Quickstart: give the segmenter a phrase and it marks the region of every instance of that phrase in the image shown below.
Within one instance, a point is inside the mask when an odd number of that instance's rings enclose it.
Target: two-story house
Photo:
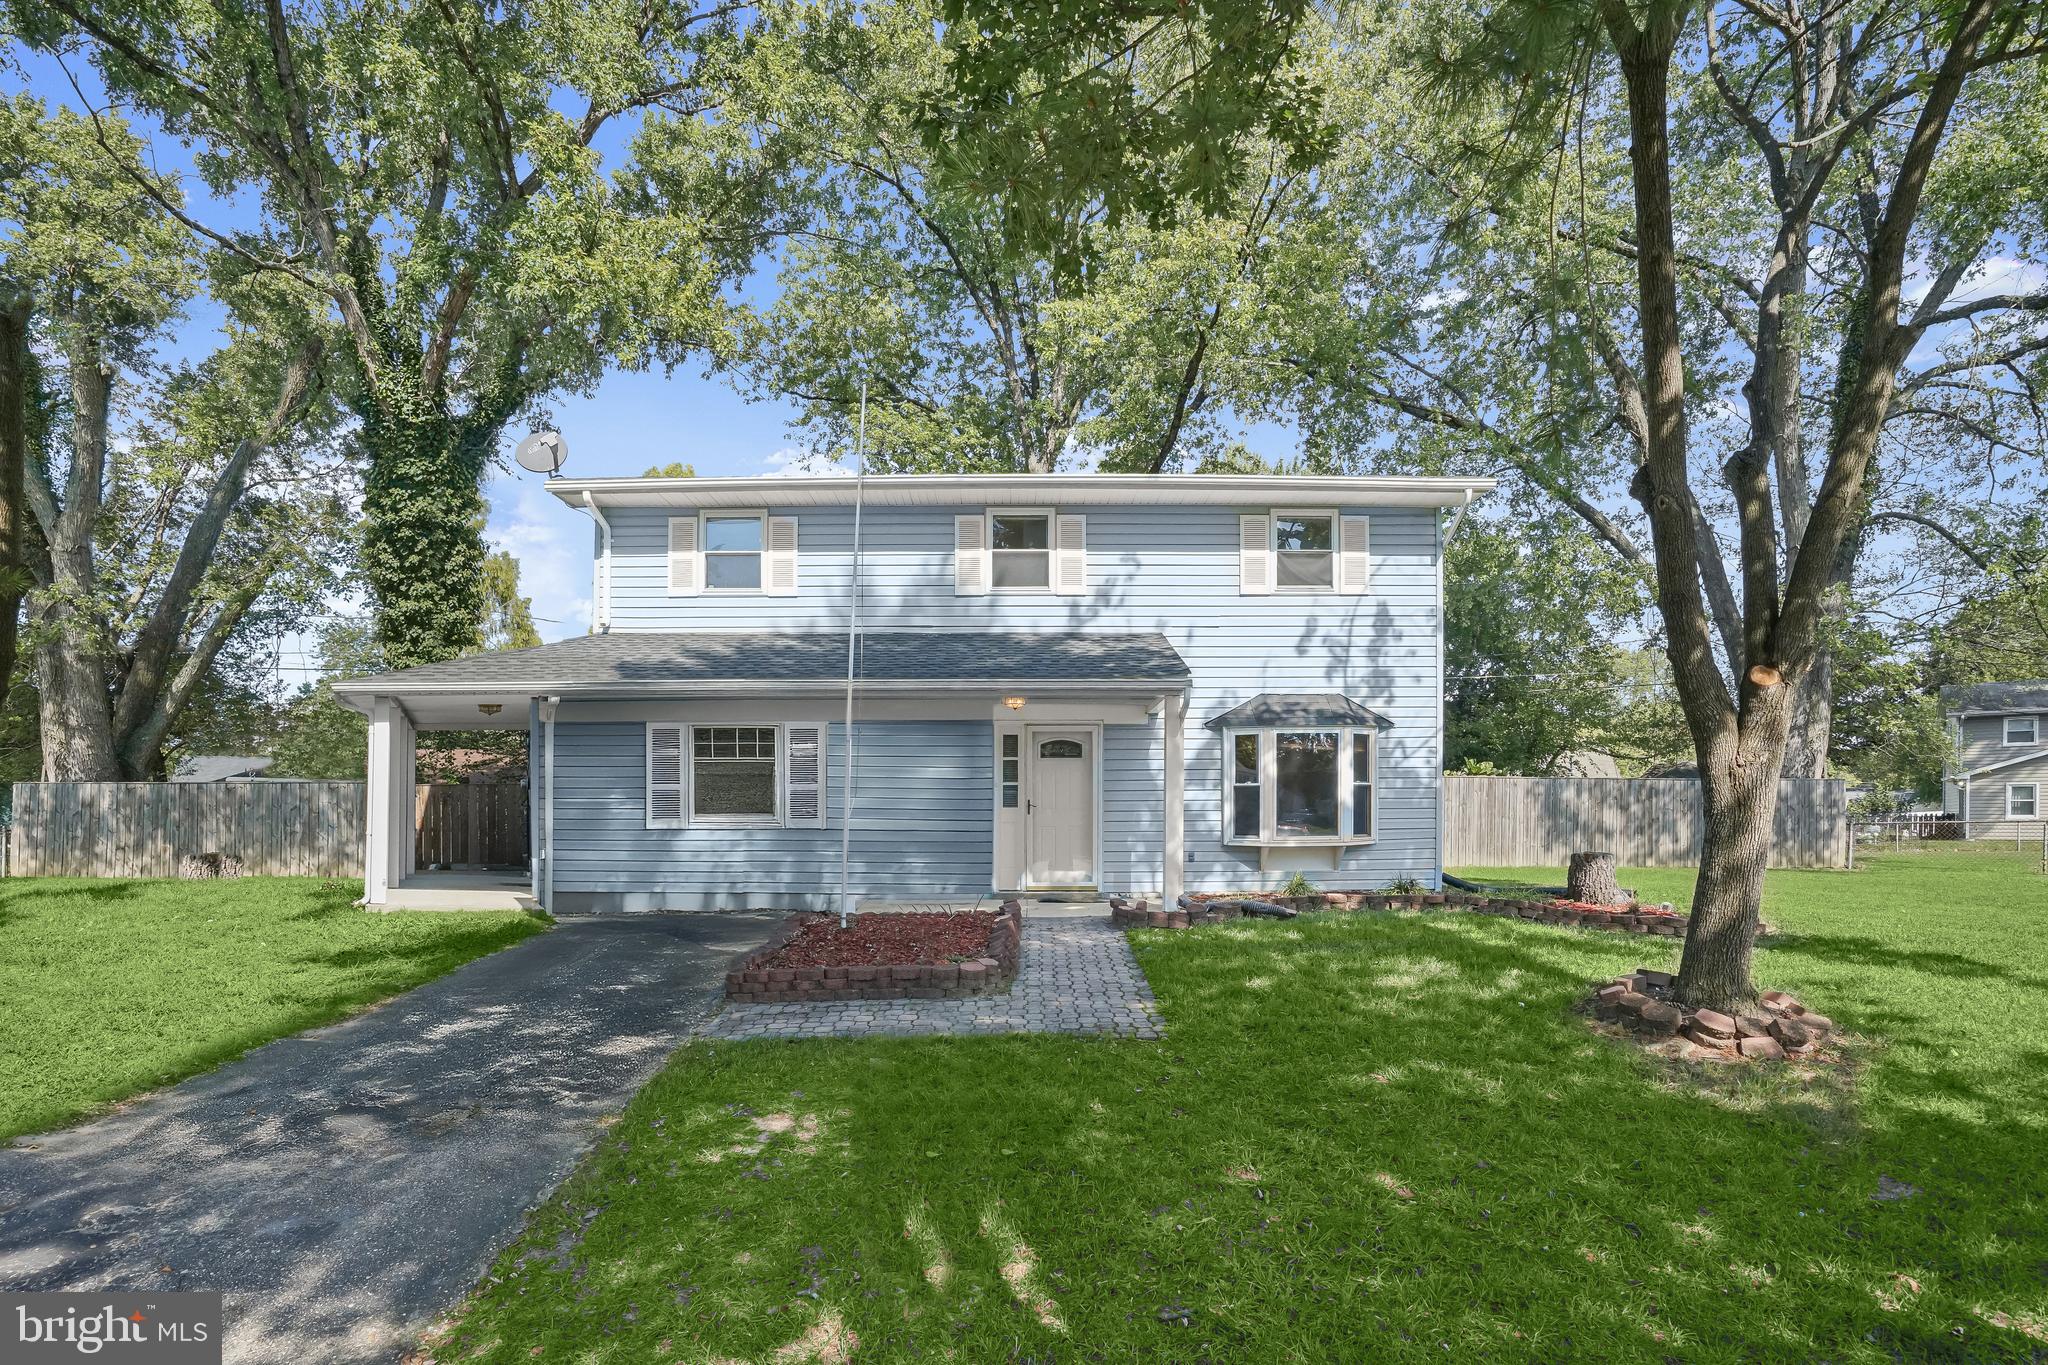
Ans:
[[[366,895],[370,905],[450,903],[413,863],[410,795],[415,731],[515,724],[529,728],[534,866],[527,897],[561,912],[714,907],[838,908],[842,879],[854,899],[963,899],[1000,891],[1078,894],[1274,888],[1299,870],[1327,888],[1368,888],[1404,878],[1440,884],[1443,730],[1443,544],[1458,515],[1491,481],[1404,477],[894,475],[855,478],[552,479],[549,491],[594,518],[593,633],[557,644],[481,655],[344,682],[335,692],[371,718]]]
[[[2042,802],[2048,794],[2048,679],[1942,688],[1940,695],[1949,731],[1949,753],[1943,776],[1943,811],[1964,821],[1967,838],[2004,838],[2037,835],[2048,813]]]

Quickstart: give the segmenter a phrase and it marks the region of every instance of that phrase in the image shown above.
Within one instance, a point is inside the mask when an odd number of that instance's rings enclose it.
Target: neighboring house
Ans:
[[[1160,893],[1277,887],[1298,870],[1329,888],[1440,881],[1442,740],[1442,546],[1450,518],[1493,483],[1433,478],[890,475],[866,478],[860,515],[860,621],[850,891],[859,898],[973,897],[995,891]],[[536,858],[531,897],[556,910],[837,906],[847,762],[844,714],[855,556],[855,479],[551,479],[548,490],[595,519],[594,634],[538,648],[492,653],[335,684],[335,695],[370,717],[369,903],[429,903],[405,834],[415,729],[529,726]]]
[[[1950,756],[1943,775],[1943,811],[1964,820],[1969,838],[2040,837],[2048,809],[2048,679],[1942,688],[1940,695],[1949,728]]]
[[[257,778],[274,764],[273,758],[260,756],[191,756],[181,760],[169,780],[178,783],[208,783]]]

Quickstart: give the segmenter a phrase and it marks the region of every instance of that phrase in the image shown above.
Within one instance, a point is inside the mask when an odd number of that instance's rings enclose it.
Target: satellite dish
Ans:
[[[566,442],[559,432],[549,430],[532,433],[522,439],[515,451],[515,461],[526,470],[552,477],[566,464],[567,452]]]

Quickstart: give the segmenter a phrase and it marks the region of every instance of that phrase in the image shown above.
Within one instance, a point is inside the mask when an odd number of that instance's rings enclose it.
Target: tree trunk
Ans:
[[[0,712],[4,712],[17,657],[21,605],[29,584],[23,553],[24,473],[29,456],[28,411],[33,383],[28,335],[30,300],[25,290],[0,298]]]
[[[1765,690],[1749,707],[1741,735],[1729,760],[1700,766],[1706,819],[1701,864],[1675,994],[1686,1007],[1738,1012],[1756,999],[1750,968],[1766,869],[1772,847],[1782,761],[1794,687],[1782,684]]]
[[[102,781],[119,780],[107,700],[106,635],[94,596],[94,537],[100,508],[113,372],[92,343],[80,342],[70,362],[72,456],[65,505],[43,529],[50,557],[50,582],[35,595],[34,608],[37,622],[37,671],[45,780]]]
[[[1826,774],[1832,727],[1834,659],[1830,650],[1819,650],[1794,697],[1787,751],[1782,776],[1790,778],[1824,778]]]
[[[501,427],[473,432],[423,401],[387,401],[390,412],[371,409],[363,414],[362,440],[369,454],[364,503],[364,564],[377,611],[377,638],[383,665],[396,669],[457,657],[479,648],[484,550],[481,533],[487,511],[480,487],[481,472]]]
[[[1604,905],[1626,905],[1629,899],[1619,886],[1616,875],[1616,860],[1613,852],[1587,851],[1570,854],[1567,876],[1567,894],[1571,900],[1585,904]]]

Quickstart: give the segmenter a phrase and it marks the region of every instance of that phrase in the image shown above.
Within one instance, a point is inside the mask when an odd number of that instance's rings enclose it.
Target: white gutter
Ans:
[[[1347,505],[1458,507],[1497,486],[1495,479],[1404,476],[1146,475],[1117,474],[1047,475],[860,474],[796,480],[768,477],[550,479],[545,487],[566,502],[581,506],[585,498],[611,506],[677,507],[851,505],[857,497],[883,505],[980,505],[1018,503],[1029,505],[1207,505],[1249,507],[1325,502]]]
[[[607,633],[610,625],[609,613],[612,561],[612,531],[593,494],[586,490],[582,495],[582,505],[600,528],[600,552],[593,565],[593,592],[592,625],[594,633]]]
[[[353,710],[365,711],[354,699],[376,695],[416,697],[550,693],[556,699],[621,700],[750,698],[760,696],[812,695],[841,696],[844,680],[683,682],[637,685],[612,682],[579,684],[551,680],[506,682],[416,683],[395,682],[389,678],[364,680],[362,688],[332,687],[335,697]],[[1189,679],[1051,679],[1035,677],[940,680],[861,680],[860,686],[868,691],[913,695],[924,693],[949,695],[985,693],[993,697],[1028,690],[1052,700],[1064,695],[1136,692],[1151,695],[1188,690]]]

